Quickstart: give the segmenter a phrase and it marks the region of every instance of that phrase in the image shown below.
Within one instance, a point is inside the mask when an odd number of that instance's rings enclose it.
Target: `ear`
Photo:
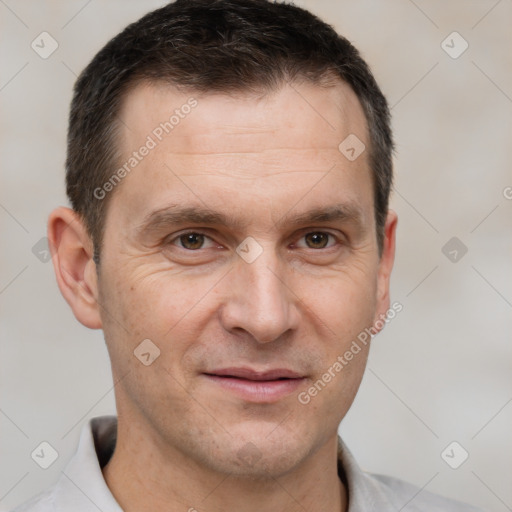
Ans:
[[[390,299],[389,292],[391,272],[394,264],[395,250],[396,230],[398,218],[396,212],[389,210],[387,216],[384,229],[384,235],[383,246],[378,268],[377,281],[377,303],[376,312],[373,325],[377,325],[377,320],[382,320],[385,316],[390,306]]]
[[[59,207],[50,214],[48,221],[48,239],[58,286],[63,296],[72,309],[77,320],[87,327],[94,329],[98,329],[102,327],[100,315],[100,307],[97,300],[98,292],[96,266],[93,260],[93,244],[79,215],[69,208]]]

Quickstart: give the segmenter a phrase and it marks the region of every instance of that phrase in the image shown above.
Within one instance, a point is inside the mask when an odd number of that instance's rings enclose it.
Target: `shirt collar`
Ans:
[[[117,431],[117,416],[102,416],[91,419],[83,428],[81,432],[79,444],[77,451],[64,470],[57,484],[54,495],[54,505],[56,512],[67,512],[71,510],[78,512],[123,512],[121,508],[110,491],[103,477],[102,468],[108,462],[114,450]]]

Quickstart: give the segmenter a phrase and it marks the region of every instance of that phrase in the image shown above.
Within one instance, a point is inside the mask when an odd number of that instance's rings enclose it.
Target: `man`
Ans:
[[[58,285],[78,320],[88,328],[103,330],[111,360],[118,417],[93,418],[83,430],[78,451],[55,486],[16,510],[37,511],[224,511],[468,511],[474,509],[391,478],[363,474],[336,432],[351,405],[362,378],[370,346],[366,333],[377,334],[395,307],[390,305],[389,283],[394,257],[397,215],[387,207],[392,178],[392,141],[387,103],[365,63],[351,44],[314,16],[298,7],[260,0],[179,0],[149,14],[125,29],[101,50],[77,80],[71,110],[68,139],[67,190],[73,209],[60,207],[50,215],[48,227]]]

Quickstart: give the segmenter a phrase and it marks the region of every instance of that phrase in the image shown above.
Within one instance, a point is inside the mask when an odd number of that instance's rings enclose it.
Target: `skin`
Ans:
[[[139,85],[126,96],[120,115],[126,125],[120,145],[128,157],[162,121],[193,96],[199,104],[111,191],[99,268],[92,261],[92,244],[78,215],[63,206],[51,214],[48,227],[58,285],[78,320],[91,329],[103,328],[112,366],[119,423],[116,451],[103,472],[107,484],[124,510],[171,510],[308,511],[347,510],[347,495],[336,469],[337,429],[352,403],[364,373],[369,345],[364,348],[305,406],[296,397],[318,380],[366,327],[370,327],[389,307],[389,280],[394,258],[397,215],[388,211],[383,252],[379,258],[375,224],[372,181],[366,151],[351,163],[337,147],[352,132],[369,147],[366,122],[360,103],[350,87],[341,82],[330,89],[308,84],[287,85],[265,96],[181,93],[167,86]],[[295,391],[278,399],[256,402],[242,398],[204,376],[205,372],[236,365],[261,370],[288,368],[304,377]],[[174,205],[208,209],[227,215],[229,225],[190,223],[144,227],[150,213]],[[293,219],[306,211],[338,204],[353,206],[357,218],[294,224]],[[160,349],[160,356],[147,367],[132,352],[146,338]],[[247,236],[253,237],[264,251],[250,264],[235,251]],[[179,236],[188,231],[206,235],[188,242]],[[240,456],[249,445],[258,455],[249,461]]]

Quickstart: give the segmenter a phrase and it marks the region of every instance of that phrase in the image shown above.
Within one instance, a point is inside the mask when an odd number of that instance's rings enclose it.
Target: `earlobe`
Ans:
[[[378,319],[383,319],[389,309],[390,301],[390,296],[389,292],[390,282],[390,278],[394,262],[396,238],[396,230],[398,219],[396,212],[392,210],[388,210],[384,231],[384,237],[382,253],[379,263],[377,281],[377,302],[376,315],[374,321],[375,324]]]
[[[84,325],[92,329],[97,329],[102,327],[98,301],[98,291],[96,269],[93,259],[93,245],[81,218],[77,213],[68,208],[60,207],[51,213],[48,220],[48,236],[57,283],[63,296],[70,306],[76,318]]]

